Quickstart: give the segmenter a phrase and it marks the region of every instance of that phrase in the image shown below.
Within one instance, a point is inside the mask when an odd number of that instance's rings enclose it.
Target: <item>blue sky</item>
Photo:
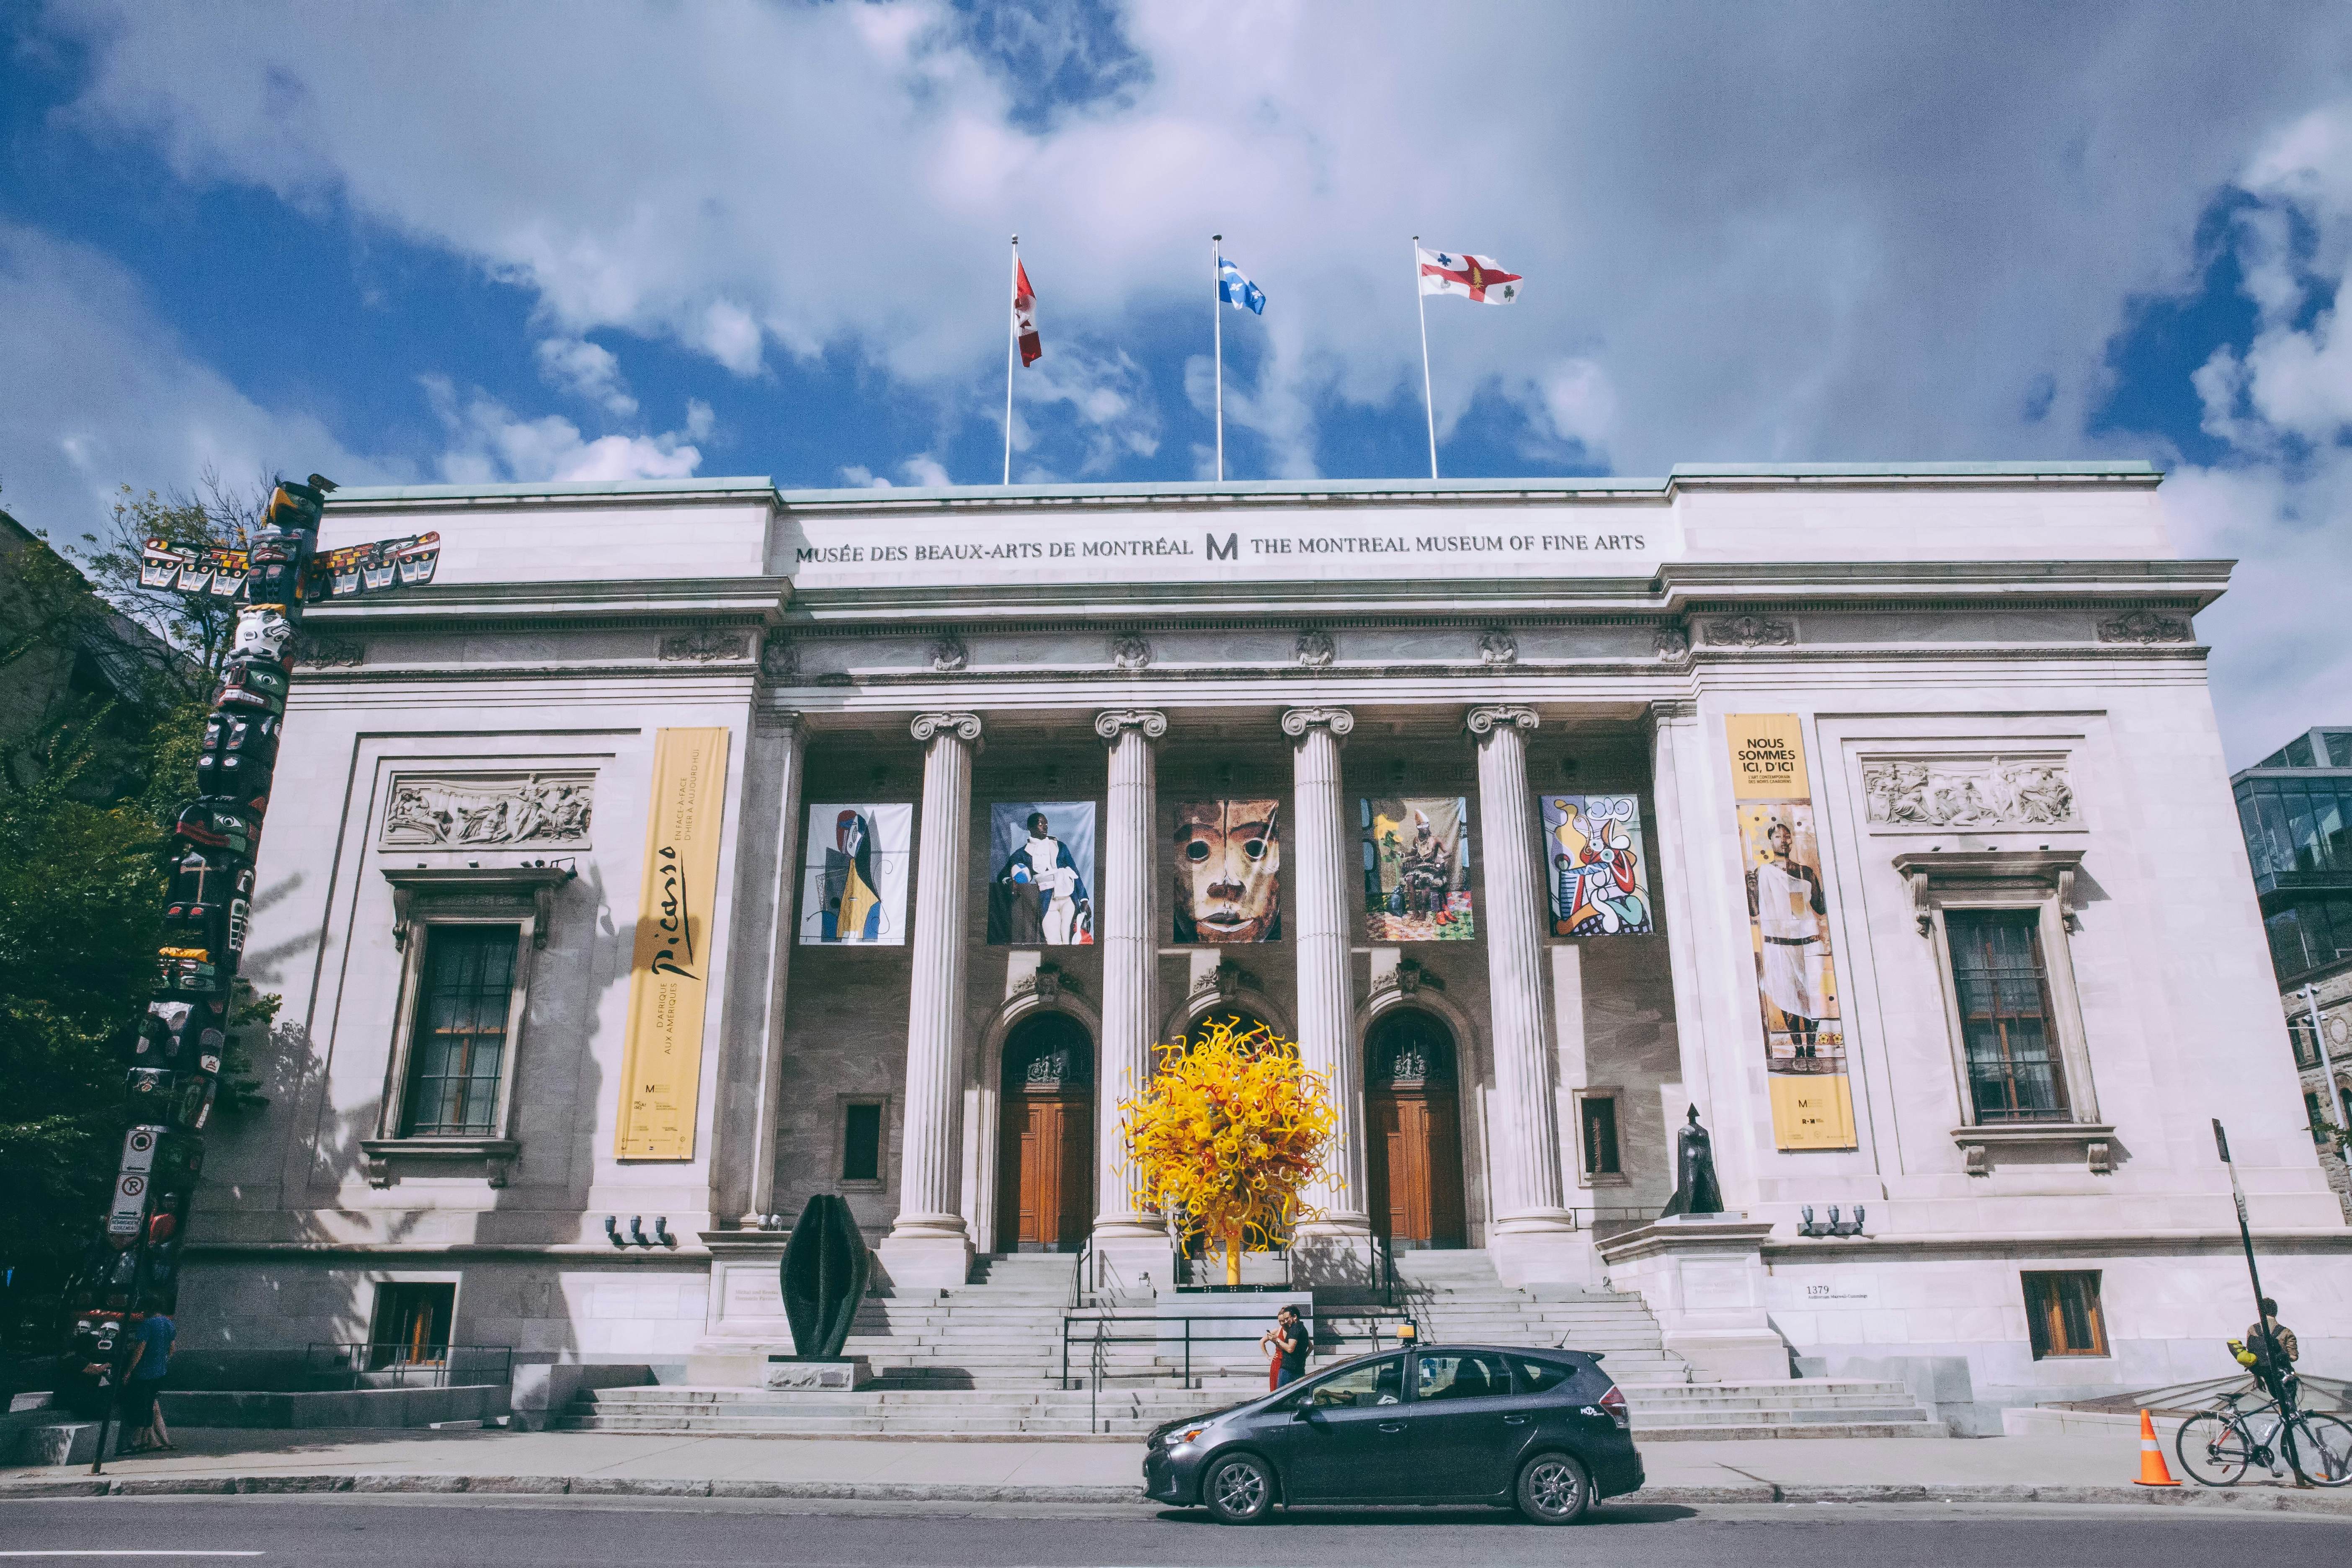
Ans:
[[[1676,461],[2149,457],[2166,464],[2182,550],[2241,557],[2240,587],[2204,621],[2231,758],[2245,762],[2305,722],[2347,721],[2335,600],[2348,566],[2352,353],[2333,333],[2352,219],[2352,12],[2327,5],[1961,6],[1266,4],[1240,29],[1224,9],[1177,4],[780,3],[320,5],[292,0],[18,0],[0,17],[0,505],[62,536],[89,526],[118,483],[163,489],[277,467],[360,481],[768,473],[784,486],[994,480],[1001,461],[1006,234],[1022,232],[1048,353],[1016,382],[1019,478],[1189,479],[1205,472],[1212,229],[1272,298],[1265,318],[1226,314],[1228,474],[1237,478],[1414,476],[1425,468],[1409,237],[1494,254],[1529,280],[1507,310],[1433,300],[1430,329],[1448,476],[1656,473]]]

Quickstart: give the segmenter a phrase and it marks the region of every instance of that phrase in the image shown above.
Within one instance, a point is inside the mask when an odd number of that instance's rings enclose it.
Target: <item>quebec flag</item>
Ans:
[[[1232,260],[1221,258],[1219,262],[1218,289],[1220,300],[1237,310],[1246,309],[1254,313],[1263,315],[1267,299],[1264,290],[1248,279]]]

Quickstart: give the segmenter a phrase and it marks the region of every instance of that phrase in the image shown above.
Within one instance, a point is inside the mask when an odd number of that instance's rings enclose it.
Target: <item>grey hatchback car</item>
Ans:
[[[1222,1523],[1254,1523],[1280,1505],[1484,1503],[1516,1507],[1538,1523],[1573,1523],[1598,1500],[1635,1490],[1644,1480],[1623,1397],[1591,1352],[1481,1345],[1426,1345],[1360,1358],[1231,1408],[1162,1425],[1150,1436],[1144,1465],[1145,1491],[1154,1500],[1181,1507],[1203,1506]]]

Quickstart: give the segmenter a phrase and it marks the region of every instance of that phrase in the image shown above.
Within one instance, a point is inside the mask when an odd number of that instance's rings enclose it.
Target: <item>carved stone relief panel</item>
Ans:
[[[595,774],[587,769],[555,772],[457,773],[395,773],[378,843],[385,849],[530,848],[571,849],[588,848]]]
[[[1951,827],[2082,827],[2082,822],[2066,759],[2049,756],[1947,755],[1868,758],[1862,763],[1866,818],[1873,831],[1929,830]]]

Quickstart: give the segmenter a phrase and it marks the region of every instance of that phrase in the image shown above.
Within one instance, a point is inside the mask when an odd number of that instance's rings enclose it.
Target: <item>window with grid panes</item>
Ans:
[[[2039,931],[2039,911],[2028,910],[1951,910],[1946,920],[1971,1097],[1978,1124],[2071,1119]]]
[[[1610,1096],[1587,1096],[1580,1100],[1584,1164],[1587,1176],[1620,1174],[1616,1099]]]
[[[494,1135],[498,1129],[499,1095],[520,930],[512,925],[435,924],[426,927],[402,1135]]]
[[[2036,1360],[2055,1356],[2105,1356],[2108,1352],[2100,1302],[2101,1272],[2097,1270],[2022,1272],[2032,1354]]]

